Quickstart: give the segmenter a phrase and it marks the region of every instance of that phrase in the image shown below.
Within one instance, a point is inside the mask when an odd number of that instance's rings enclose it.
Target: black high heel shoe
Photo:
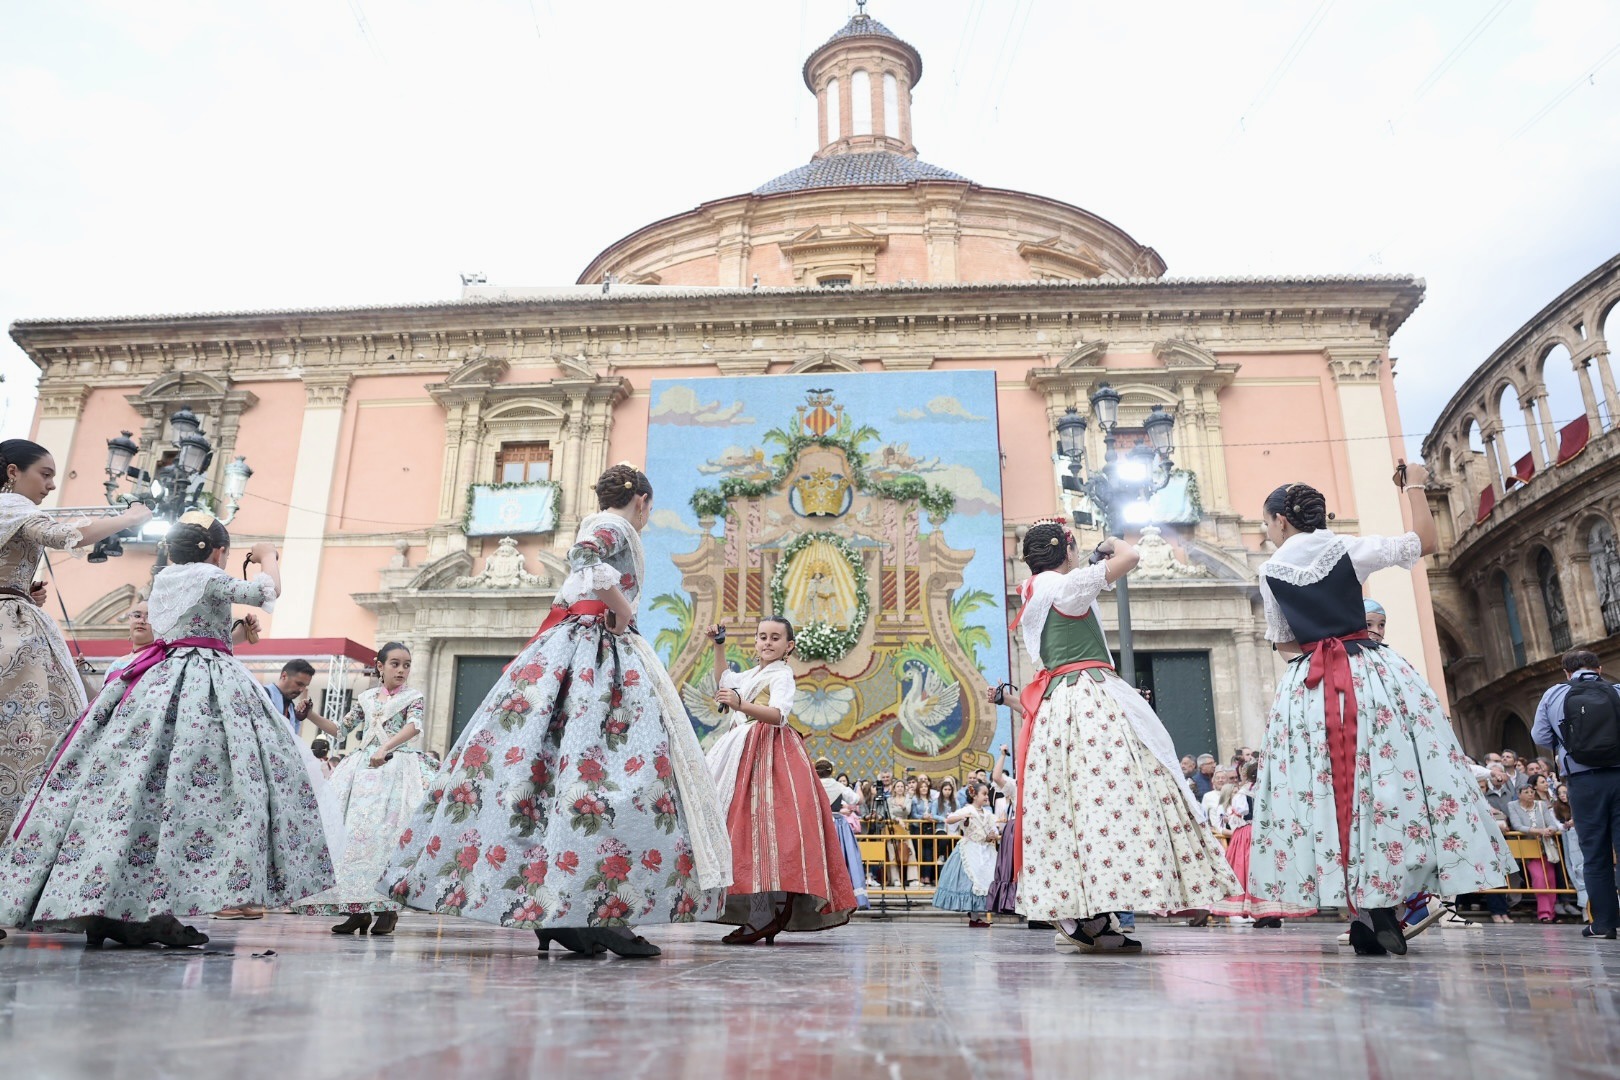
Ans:
[[[352,935],[358,933],[366,933],[371,925],[373,917],[370,912],[352,914],[342,923],[330,928],[334,934]]]
[[[194,928],[180,923],[171,913],[138,923],[125,922],[104,917],[91,917],[83,921],[87,947],[102,947],[108,938],[124,947],[139,948],[157,944],[172,948],[194,947],[207,944],[211,938]]]
[[[181,923],[171,914],[149,920],[145,925],[145,936],[152,942],[173,948],[193,947],[207,944],[210,940],[208,936],[192,927]]]
[[[600,941],[587,940],[581,936],[581,930],[562,927],[561,929],[545,930],[534,930],[538,943],[538,951],[542,953],[549,952],[549,946],[553,941],[572,952],[585,955],[597,955],[607,950]]]
[[[661,955],[661,949],[626,929],[614,928],[591,928],[576,931],[581,942],[596,947],[604,947],[618,956],[628,958],[653,958]]]
[[[369,931],[370,936],[378,936],[391,934],[397,926],[398,918],[398,912],[390,910],[379,913],[375,916],[375,922]]]

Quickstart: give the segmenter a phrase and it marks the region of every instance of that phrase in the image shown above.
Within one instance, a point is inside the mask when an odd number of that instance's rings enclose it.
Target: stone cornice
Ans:
[[[341,371],[354,375],[439,374],[467,362],[602,368],[751,361],[789,364],[829,349],[866,358],[933,355],[970,358],[1065,354],[1103,337],[1114,352],[1149,352],[1166,339],[1184,340],[1206,351],[1280,352],[1382,347],[1391,331],[1422,298],[1423,284],[1408,277],[1281,280],[1106,280],[939,287],[894,285],[852,289],[673,290],[636,288],[616,295],[572,289],[544,298],[303,312],[254,313],[87,321],[32,321],[13,324],[12,336],[55,385],[141,386],[173,370],[177,354],[200,371],[229,369],[232,385]]]

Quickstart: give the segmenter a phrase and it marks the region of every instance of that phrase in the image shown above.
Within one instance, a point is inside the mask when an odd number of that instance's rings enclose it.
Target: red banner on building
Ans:
[[[1494,508],[1496,501],[1494,486],[1488,486],[1481,492],[1476,523],[1483,522],[1490,514]]]
[[[1590,424],[1588,416],[1582,415],[1563,427],[1559,433],[1559,444],[1556,465],[1561,466],[1567,463],[1579,454],[1587,446],[1590,436]]]
[[[1528,453],[1513,464],[1512,474],[1509,478],[1509,483],[1527,484],[1535,473],[1535,465],[1532,453]]]

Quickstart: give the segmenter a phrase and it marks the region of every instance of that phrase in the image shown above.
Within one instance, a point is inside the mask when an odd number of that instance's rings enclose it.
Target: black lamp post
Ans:
[[[1146,500],[1167,484],[1174,466],[1172,461],[1174,416],[1155,404],[1143,423],[1150,445],[1130,451],[1122,461],[1116,449],[1115,436],[1121,395],[1105,382],[1089,397],[1092,413],[1103,434],[1105,450],[1103,466],[1087,471],[1084,438],[1088,421],[1071,405],[1057,421],[1057,453],[1068,462],[1068,475],[1062,478],[1063,490],[1083,495],[1099,513],[1101,520],[1094,522],[1091,516],[1077,510],[1073,515],[1076,526],[1095,523],[1106,537],[1136,506],[1142,521],[1146,518]],[[1116,583],[1121,675],[1130,686],[1135,686],[1134,651],[1130,617],[1128,578],[1123,577]]]

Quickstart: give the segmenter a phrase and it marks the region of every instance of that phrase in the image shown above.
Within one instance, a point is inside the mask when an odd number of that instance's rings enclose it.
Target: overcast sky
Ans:
[[[807,160],[814,149],[815,107],[799,76],[804,57],[854,13],[853,0],[597,0],[282,0],[270,5],[191,0],[56,0],[8,6],[0,49],[0,324],[24,317],[165,313],[434,300],[456,296],[459,271],[482,271],[495,284],[569,284],[601,248],[645,223],[754,186]],[[1459,383],[1510,332],[1620,246],[1620,5],[1607,0],[1338,0],[1094,3],[1071,0],[874,0],[868,11],[921,50],[926,71],[914,94],[914,134],[923,158],[983,183],[1064,199],[1109,219],[1161,253],[1174,276],[1407,271],[1427,278],[1428,299],[1394,340],[1405,429],[1419,438]],[[8,339],[0,347],[0,434],[25,434],[32,411],[33,367]],[[1553,387],[1560,422],[1580,408],[1572,377]]]

